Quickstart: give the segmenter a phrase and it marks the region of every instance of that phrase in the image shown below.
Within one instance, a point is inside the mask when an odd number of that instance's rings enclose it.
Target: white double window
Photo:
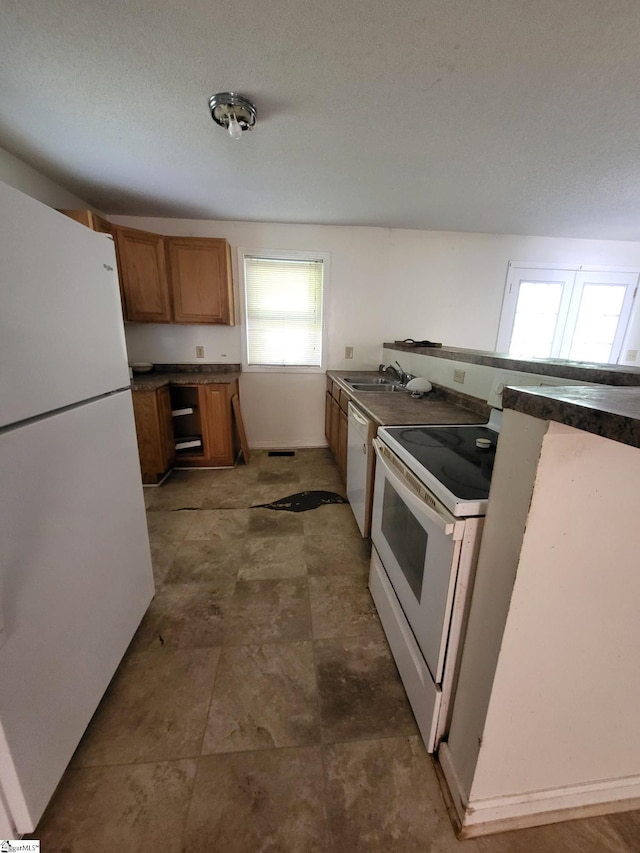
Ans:
[[[604,363],[618,363],[638,284],[638,272],[631,271],[539,268],[510,263],[508,273],[496,349],[519,357],[556,358]]]
[[[292,252],[254,252],[239,250],[244,286],[244,327],[243,356],[246,369],[319,370],[323,368],[325,317],[325,296],[328,262],[327,255]]]

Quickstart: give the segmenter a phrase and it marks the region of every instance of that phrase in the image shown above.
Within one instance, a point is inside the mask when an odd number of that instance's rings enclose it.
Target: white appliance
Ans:
[[[348,414],[347,482],[346,486],[347,496],[359,528],[363,537],[368,537],[370,533],[370,527],[372,506],[374,457],[372,443],[376,425],[349,401]]]
[[[35,828],[154,594],[113,241],[5,185],[0,185],[0,503],[0,838],[15,838]]]
[[[382,427],[373,443],[377,456],[371,534],[373,544],[370,577],[370,589],[426,747],[431,752],[436,750],[448,727],[459,664],[498,435],[500,412],[495,412],[487,425]]]

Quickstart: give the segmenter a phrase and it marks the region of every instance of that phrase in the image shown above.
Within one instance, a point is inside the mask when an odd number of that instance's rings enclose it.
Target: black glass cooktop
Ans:
[[[498,435],[495,431],[484,426],[444,426],[440,427],[388,427],[385,431],[420,465],[456,496],[463,500],[480,500],[488,497]],[[487,449],[477,447],[476,440],[480,438],[490,440],[491,446]],[[414,470],[419,477],[419,472]]]

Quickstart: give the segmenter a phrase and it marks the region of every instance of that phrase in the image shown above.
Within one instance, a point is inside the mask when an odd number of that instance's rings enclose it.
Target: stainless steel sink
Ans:
[[[395,386],[395,384],[392,380],[385,377],[373,377],[365,376],[367,377],[356,378],[344,378],[343,381],[354,388],[355,385],[388,386]]]
[[[348,383],[351,388],[355,391],[379,392],[387,393],[405,391],[406,389],[402,386],[391,383],[383,383],[379,382],[367,383],[357,383]]]

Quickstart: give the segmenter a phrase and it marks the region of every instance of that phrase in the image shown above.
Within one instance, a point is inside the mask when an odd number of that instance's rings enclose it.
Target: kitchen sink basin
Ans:
[[[352,383],[348,383],[353,390],[357,391],[380,392],[386,393],[404,391],[407,389],[397,384],[376,382],[358,383],[354,382]]]
[[[391,379],[384,377],[373,377],[364,375],[366,376],[350,378],[344,378],[343,381],[351,386],[357,385],[368,385],[383,386],[387,385],[392,386],[396,384]]]

